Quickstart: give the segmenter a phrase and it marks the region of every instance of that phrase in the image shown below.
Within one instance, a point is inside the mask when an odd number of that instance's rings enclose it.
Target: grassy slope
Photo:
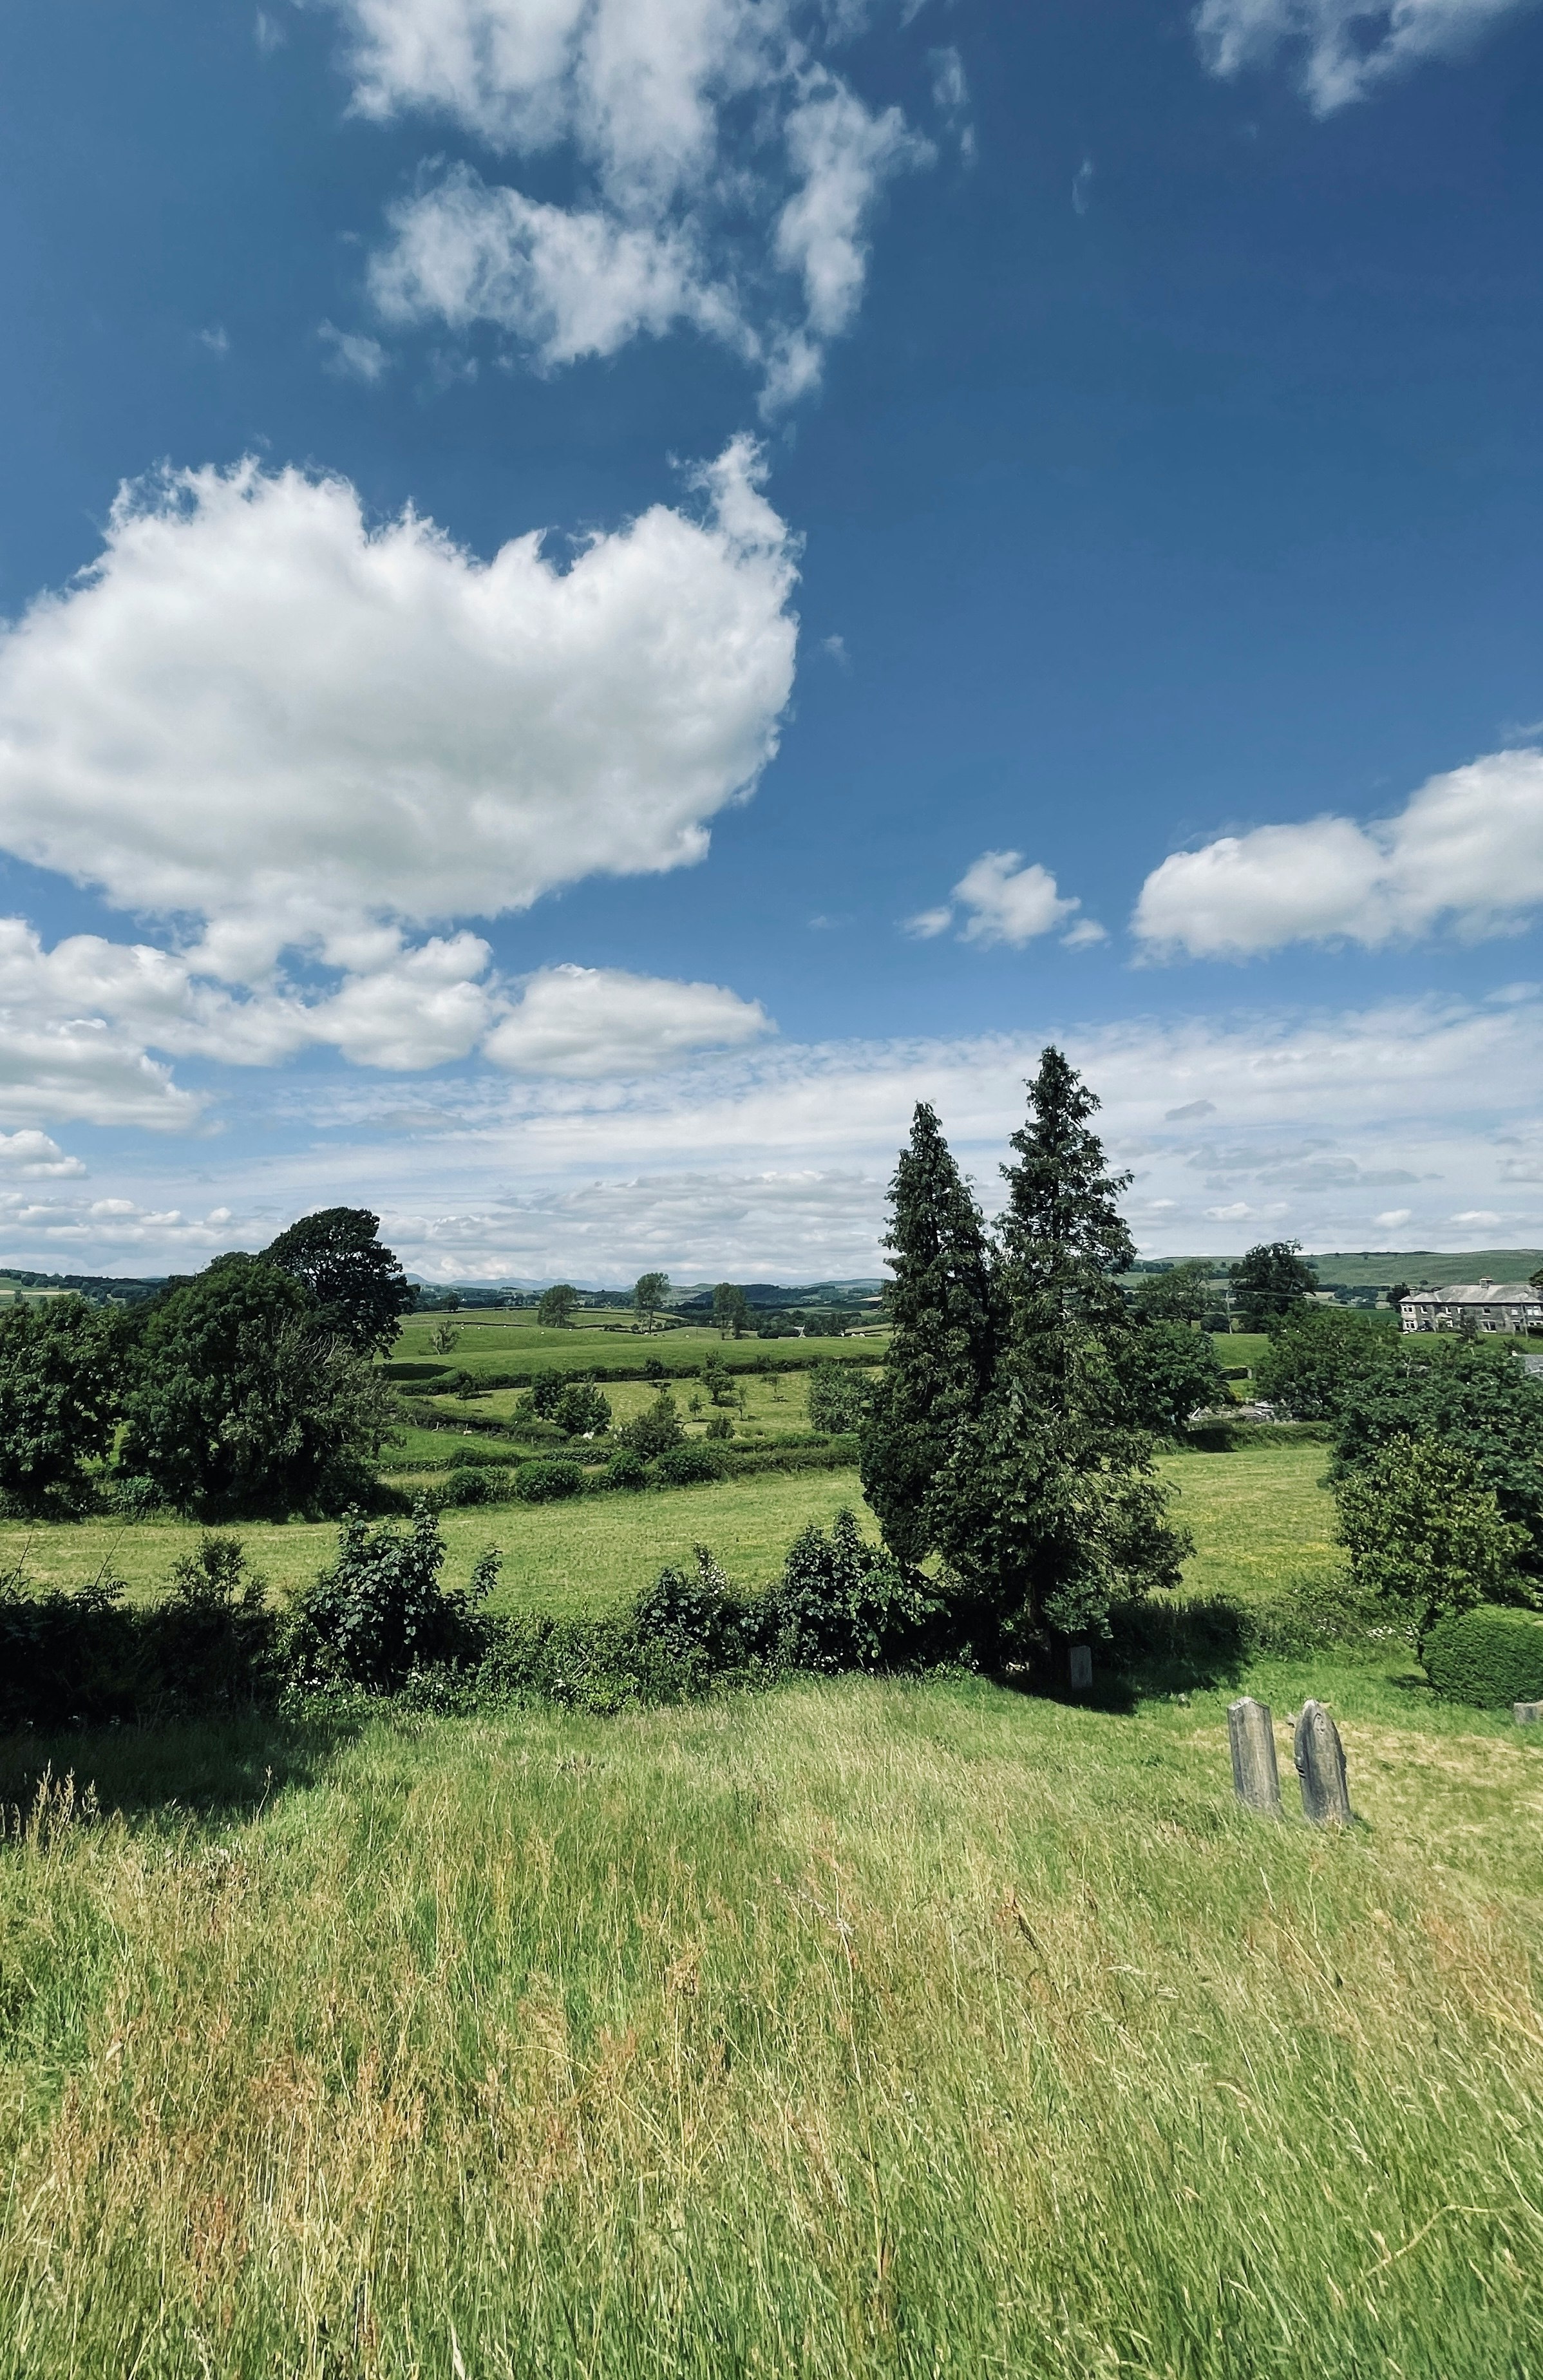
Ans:
[[[75,1747],[105,1791],[177,1795],[128,1824],[70,1826],[0,1853],[0,2153],[9,2176],[0,2236],[3,2380],[191,2380],[194,2374],[658,2380],[690,2374],[1056,2374],[1056,2380],[1528,2376],[1543,2353],[1543,2035],[1528,1977],[1538,1950],[1543,1749],[1490,1720],[1440,1712],[1363,1674],[1275,1671],[1263,1680],[1280,1710],[1314,1686],[1337,1696],[1363,1828],[1343,1840],[1245,1818],[1231,1797],[1222,1694],[1113,1718],[971,1685],[841,1683],[602,1723],[539,1713],[468,1722],[376,1722],[349,1745],[291,1737],[161,1739],[150,1777],[123,1738]],[[221,1788],[238,1798],[207,1823],[188,1806]]]

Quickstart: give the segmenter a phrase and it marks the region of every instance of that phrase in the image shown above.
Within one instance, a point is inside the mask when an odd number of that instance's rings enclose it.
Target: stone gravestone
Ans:
[[[1543,1723],[1543,1701],[1517,1701],[1513,1706],[1514,1721],[1520,1725],[1531,1725]]]
[[[1279,1778],[1270,1709],[1249,1696],[1230,1705],[1228,1718],[1234,1787],[1240,1802],[1262,1815],[1278,1817],[1282,1815]]]
[[[1304,1704],[1294,1732],[1293,1758],[1300,1778],[1305,1816],[1316,1824],[1352,1824],[1354,1817],[1349,1797],[1344,1755],[1337,1728],[1325,1706],[1310,1699]]]
[[[1092,1683],[1092,1656],[1090,1646],[1085,1644],[1073,1644],[1069,1649],[1069,1684],[1072,1691],[1078,1692],[1089,1690]]]

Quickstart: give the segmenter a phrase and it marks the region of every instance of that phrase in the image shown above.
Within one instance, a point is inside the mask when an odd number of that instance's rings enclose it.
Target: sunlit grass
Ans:
[[[553,2375],[1068,2375],[1066,2380],[1528,2376],[1543,2352],[1543,2033],[1535,1998],[1543,1751],[1493,1722],[1441,1713],[1358,1673],[1271,1671],[1278,1713],[1313,1686],[1337,1700],[1364,1828],[1343,1839],[1248,1819],[1232,1803],[1221,1695],[1114,1718],[967,1685],[838,1683],[601,1723],[551,1714],[372,1724],[355,1741],[190,1737],[74,1747],[131,1820],[60,1826],[0,1853],[1,2375],[55,2380]],[[224,1789],[225,1815],[200,1822],[186,1804]]]

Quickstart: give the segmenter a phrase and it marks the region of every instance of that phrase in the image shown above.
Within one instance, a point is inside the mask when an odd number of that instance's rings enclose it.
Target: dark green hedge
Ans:
[[[1496,1707],[1520,1701],[1543,1700],[1543,1614],[1483,1604],[1438,1623],[1426,1639],[1422,1658],[1431,1683],[1444,1696],[1484,1707]]]

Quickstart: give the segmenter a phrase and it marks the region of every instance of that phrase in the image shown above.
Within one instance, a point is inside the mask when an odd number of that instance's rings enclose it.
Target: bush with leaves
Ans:
[[[725,1405],[734,1402],[735,1385],[729,1370],[716,1351],[711,1351],[704,1362],[702,1371],[702,1380],[713,1405]]]
[[[1528,1376],[1510,1350],[1485,1339],[1414,1332],[1391,1337],[1388,1363],[1345,1392],[1338,1418],[1333,1472],[1336,1477],[1365,1466],[1379,1449],[1404,1439],[1435,1442],[1463,1455],[1483,1485],[1493,1490],[1501,1518],[1527,1532],[1522,1567],[1532,1577],[1543,1582],[1543,1380]]]
[[[1255,1368],[1257,1391],[1286,1417],[1305,1421],[1336,1421],[1351,1398],[1385,1377],[1399,1361],[1399,1335],[1388,1321],[1356,1309],[1306,1305],[1285,1316]]]
[[[656,1458],[653,1465],[654,1475],[662,1485],[681,1487],[715,1482],[724,1477],[723,1461],[716,1449],[700,1440],[692,1440],[666,1450]]]
[[[92,1493],[84,1466],[108,1453],[127,1385],[128,1346],[125,1322],[116,1311],[91,1306],[82,1298],[69,1297],[34,1305],[21,1305],[0,1318],[0,1494],[10,1510],[38,1517],[63,1517],[85,1509]]]
[[[431,1493],[431,1500],[443,1508],[474,1507],[501,1501],[508,1492],[508,1474],[501,1468],[490,1465],[459,1464],[450,1470]]]
[[[473,1612],[496,1583],[502,1558],[492,1548],[478,1559],[467,1586],[446,1589],[440,1581],[446,1552],[438,1517],[426,1501],[419,1502],[408,1529],[371,1528],[361,1514],[351,1513],[343,1524],[335,1562],[293,1599],[288,1635],[289,1657],[296,1676],[306,1683],[346,1683],[377,1694],[394,1692],[412,1671],[466,1660],[480,1649]]]
[[[791,1667],[826,1672],[876,1669],[911,1651],[938,1606],[925,1578],[897,1562],[886,1549],[865,1539],[850,1509],[841,1510],[828,1535],[811,1524],[793,1543],[774,1594],[780,1657]]]
[[[869,1408],[870,1393],[869,1380],[851,1366],[828,1358],[816,1362],[809,1370],[808,1395],[808,1418],[812,1428],[828,1432],[856,1432],[861,1428]]]
[[[1146,1320],[1114,1341],[1115,1366],[1128,1402],[1131,1417],[1138,1427],[1162,1437],[1177,1436],[1197,1414],[1227,1402],[1223,1370],[1209,1339],[1179,1321]]]
[[[599,1437],[610,1432],[613,1417],[612,1406],[603,1392],[591,1382],[574,1380],[565,1384],[551,1408],[550,1417],[557,1427],[569,1437]]]
[[[674,1397],[667,1386],[661,1388],[651,1405],[615,1431],[617,1444],[630,1448],[646,1461],[682,1445],[686,1435]]]
[[[709,1440],[724,1441],[732,1439],[735,1433],[734,1423],[728,1415],[720,1413],[710,1416],[704,1427],[704,1437]]]
[[[537,1502],[564,1500],[582,1493],[585,1482],[584,1469],[577,1463],[565,1458],[535,1460],[522,1464],[512,1475],[511,1487],[514,1496],[523,1501]]]
[[[612,1454],[605,1471],[605,1485],[611,1488],[628,1490],[644,1488],[649,1483],[649,1473],[643,1457],[629,1446],[622,1446]]]
[[[1535,1605],[1540,1598],[1520,1572],[1529,1543],[1526,1530],[1503,1519],[1492,1488],[1463,1449],[1430,1439],[1391,1439],[1336,1484],[1339,1541],[1347,1548],[1355,1585],[1363,1593],[1376,1597],[1420,1650],[1438,1621],[1481,1604]]]

